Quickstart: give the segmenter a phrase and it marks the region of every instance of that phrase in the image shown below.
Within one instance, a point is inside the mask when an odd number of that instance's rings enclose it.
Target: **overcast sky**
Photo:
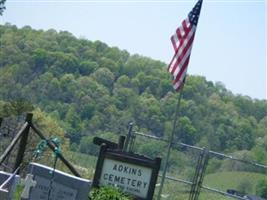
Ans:
[[[58,30],[66,30],[78,37],[86,38],[93,41],[100,40],[111,46],[115,46],[126,50],[132,54],[136,53],[169,63],[173,53],[170,37],[193,7],[196,1],[190,1],[169,0],[164,1],[134,0],[123,1],[101,0],[88,0],[78,1],[58,0],[54,1],[42,0],[7,0],[5,13],[1,18],[0,24],[8,22],[19,27],[29,25],[33,28],[46,30],[52,28]],[[209,80],[222,82],[230,90],[235,94],[247,95],[253,98],[267,99],[267,17],[267,0],[256,1],[228,0],[204,0],[189,65],[188,74],[203,75]]]

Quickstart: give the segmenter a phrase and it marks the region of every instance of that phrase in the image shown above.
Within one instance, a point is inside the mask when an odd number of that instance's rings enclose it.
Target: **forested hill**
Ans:
[[[135,125],[135,130],[159,136],[167,137],[171,130],[173,117],[178,94],[173,91],[171,84],[171,77],[167,72],[165,63],[138,55],[131,55],[127,52],[98,41],[93,42],[85,39],[78,39],[68,32],[57,32],[51,29],[47,31],[37,30],[27,27],[19,29],[15,26],[7,24],[0,26],[0,38],[1,42],[0,59],[0,115],[8,115],[8,106],[21,104],[21,112],[32,106],[38,107],[60,122],[73,146],[78,147],[83,152],[89,151],[86,144],[96,135],[107,135],[111,133],[121,134],[127,132],[127,124],[132,120]],[[180,135],[182,142],[210,147],[214,150],[221,151],[254,150],[267,150],[267,101],[254,100],[248,97],[233,94],[220,83],[213,83],[200,76],[189,76],[184,89],[184,95],[181,105],[181,115],[176,135]]]

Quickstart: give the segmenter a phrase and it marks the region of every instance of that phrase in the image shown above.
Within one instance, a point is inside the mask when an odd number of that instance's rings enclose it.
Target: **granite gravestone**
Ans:
[[[13,195],[15,191],[17,183],[19,182],[20,177],[17,175],[16,175],[12,177],[11,178],[12,174],[6,172],[0,171],[0,200],[11,200],[13,199]]]
[[[0,200],[6,200],[8,196],[8,191],[4,189],[1,189],[0,187]]]
[[[33,175],[34,182],[36,180],[36,185],[30,189],[29,194],[29,200],[47,200],[48,196],[54,200],[87,200],[91,184],[91,181],[84,179],[56,170],[55,169],[54,173],[52,168],[40,164],[34,163],[29,164],[29,173]]]

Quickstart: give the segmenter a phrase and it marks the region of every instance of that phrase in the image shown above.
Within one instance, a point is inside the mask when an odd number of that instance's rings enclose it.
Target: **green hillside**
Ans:
[[[178,95],[172,88],[170,75],[166,72],[166,63],[148,58],[140,55],[130,55],[127,51],[112,47],[100,41],[91,41],[74,37],[71,33],[64,31],[58,32],[52,29],[46,31],[42,30],[34,30],[28,26],[20,28],[10,24],[0,25],[0,116],[5,117],[12,114],[17,114],[34,109],[39,108],[57,122],[64,129],[65,137],[69,138],[71,150],[95,155],[97,152],[96,147],[92,145],[92,139],[95,135],[116,140],[118,135],[127,133],[127,126],[130,121],[134,121],[134,130],[167,138],[171,130],[175,106]],[[205,79],[205,77],[188,75],[181,104],[181,111],[175,141],[179,140],[188,144],[204,146],[216,151],[231,153],[238,151],[246,151],[246,154],[240,154],[241,159],[245,157],[266,164],[267,156],[267,101],[252,99],[250,97],[232,94],[222,83],[214,83]],[[154,156],[163,155],[166,144],[139,139],[136,151]],[[182,163],[186,163],[186,157],[181,153],[177,153]],[[210,172],[217,171],[214,166]],[[175,159],[172,165],[178,165]]]

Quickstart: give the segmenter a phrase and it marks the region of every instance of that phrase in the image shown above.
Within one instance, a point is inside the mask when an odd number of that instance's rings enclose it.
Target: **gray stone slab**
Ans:
[[[9,195],[7,190],[0,189],[0,200],[6,200],[8,198],[8,194]]]
[[[20,177],[17,175],[9,181],[4,187],[0,189],[0,200],[13,200],[13,196],[15,192],[16,188],[17,183],[18,184]],[[9,179],[12,174],[11,173],[3,172],[5,171],[0,171],[0,186],[8,179]]]
[[[86,179],[80,178],[63,172],[56,169],[52,178],[52,173],[53,169],[49,167],[40,164],[34,163],[30,163],[29,168],[29,173],[33,174],[35,182],[37,180],[37,184],[35,187],[31,188],[29,198],[31,200],[47,200],[50,191],[50,199],[57,200],[88,200],[88,194],[90,190],[91,185],[91,181]],[[54,179],[51,185],[51,178]]]

